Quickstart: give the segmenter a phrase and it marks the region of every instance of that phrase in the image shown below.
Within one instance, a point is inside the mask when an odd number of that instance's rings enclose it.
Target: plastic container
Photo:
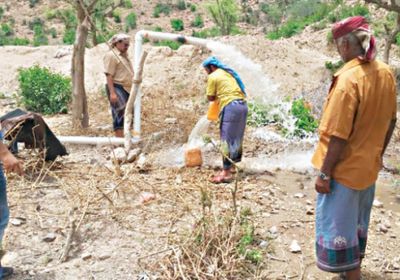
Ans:
[[[185,150],[185,166],[188,167],[192,167],[201,166],[203,162],[202,157],[201,149],[199,148],[193,148]]]
[[[217,101],[213,101],[211,102],[210,102],[207,114],[207,119],[211,121],[217,121],[219,116],[219,105]]]

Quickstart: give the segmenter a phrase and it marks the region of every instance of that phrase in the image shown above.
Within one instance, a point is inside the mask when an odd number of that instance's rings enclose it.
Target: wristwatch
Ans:
[[[325,181],[329,181],[331,179],[330,176],[329,176],[321,171],[319,171],[318,176],[319,177],[323,180]]]

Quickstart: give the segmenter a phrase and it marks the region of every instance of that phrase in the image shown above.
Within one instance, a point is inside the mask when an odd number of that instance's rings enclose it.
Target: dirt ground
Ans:
[[[145,146],[157,132],[158,137],[146,154],[147,161],[125,164],[118,168],[112,164],[112,147],[68,146],[69,155],[44,165],[36,156],[25,150],[20,153],[27,171],[24,177],[8,176],[8,189],[11,218],[5,242],[8,252],[4,258],[4,265],[13,265],[17,272],[11,279],[154,279],[168,279],[162,272],[161,261],[171,250],[176,240],[191,233],[202,212],[201,189],[207,189],[211,198],[213,212],[223,213],[232,206],[231,190],[235,184],[213,185],[208,180],[220,163],[217,152],[208,147],[204,154],[205,164],[200,168],[185,168],[176,163],[182,156],[182,147],[195,123],[205,113],[207,104],[203,99],[205,76],[200,66],[201,61],[210,54],[204,50],[187,46],[174,53],[167,48],[149,48],[150,54],[146,64],[143,85],[142,139]],[[241,209],[250,208],[258,244],[267,244],[268,252],[259,266],[260,276],[247,279],[334,279],[335,275],[321,272],[314,265],[314,207],[316,194],[313,188],[314,174],[308,158],[316,141],[289,141],[280,137],[271,137],[272,128],[257,129],[247,128],[245,144],[245,160],[248,164],[239,183],[238,204]],[[299,47],[299,42],[283,40],[272,42],[256,36],[221,37],[222,42],[237,46],[245,55],[260,65],[270,80],[279,85],[278,91],[271,93],[281,97],[309,94],[311,100],[323,100],[323,88],[329,81],[329,74],[324,68],[324,62],[331,58],[329,50],[323,53],[316,50],[325,47],[324,42]],[[400,175],[383,170],[378,181],[377,198],[382,203],[373,208],[367,254],[363,267],[365,279],[400,279],[400,258],[398,253],[400,226]],[[70,125],[70,114],[46,117],[47,122],[57,135],[111,136],[111,120],[106,99],[102,90],[104,79],[101,68],[101,57],[107,48],[103,45],[87,51],[86,78],[89,95],[90,127],[87,131],[73,131]],[[41,48],[11,47],[0,48],[0,54],[4,59],[0,68],[0,89],[7,97],[1,100],[1,112],[5,112],[16,106],[11,94],[17,90],[16,75],[18,67],[39,63],[66,74],[70,71],[70,50],[64,47],[50,46]],[[400,163],[398,130],[385,158],[387,166],[398,167]],[[289,246],[296,239],[301,248],[301,252],[291,254]],[[143,197],[147,192],[156,196],[154,200],[143,203]],[[217,127],[213,124],[207,132],[217,139]],[[59,259],[69,247],[65,262]],[[56,58],[56,53],[65,55]]]

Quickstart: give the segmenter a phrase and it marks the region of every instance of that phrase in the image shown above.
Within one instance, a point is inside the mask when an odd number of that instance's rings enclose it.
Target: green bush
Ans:
[[[198,7],[194,4],[191,4],[190,7],[190,11],[194,13],[195,11],[196,13],[197,8]]]
[[[39,1],[40,0],[29,0],[29,6],[30,8],[34,8],[35,6]]]
[[[156,46],[165,46],[169,47],[174,50],[176,50],[183,44],[181,43],[176,41],[162,40],[164,41],[160,41],[154,42],[155,47]]]
[[[170,5],[161,3],[158,3],[155,7],[153,11],[153,16],[157,18],[159,17],[161,13],[165,15],[169,15],[171,11],[171,9]]]
[[[76,30],[71,28],[72,29],[66,29],[63,36],[63,43],[69,45],[74,44],[76,35]]]
[[[180,19],[171,19],[171,24],[172,28],[176,31],[180,31],[184,30],[184,24],[182,20]]]
[[[48,9],[45,12],[45,17],[47,20],[51,20],[57,18],[57,12],[56,10]]]
[[[76,28],[77,26],[77,19],[75,13],[76,12],[72,9],[60,9],[62,10],[57,10],[56,15],[56,17],[62,21],[67,29]]]
[[[113,11],[112,13],[113,19],[114,17],[114,22],[119,23],[121,23],[121,10],[117,9]]]
[[[9,24],[5,23],[2,23],[1,25],[1,29],[2,33],[6,36],[10,36],[13,35],[14,32],[12,28]]]
[[[15,37],[16,38],[12,38],[10,46],[11,45],[22,46],[29,45],[30,43],[29,39],[25,38],[21,38]]]
[[[349,17],[358,15],[368,17],[369,15],[369,10],[367,6],[365,5],[358,4],[356,5],[351,7],[342,5],[342,6],[335,11],[331,13],[328,17],[329,21],[332,22],[336,22]]]
[[[164,30],[159,26],[155,26],[157,27],[154,27],[153,31],[157,32],[161,32]]]
[[[46,114],[61,113],[67,113],[68,105],[71,99],[71,79],[60,74],[54,73],[47,68],[42,68],[37,65],[29,68],[19,69],[18,78],[20,90],[19,92],[22,104],[24,105],[27,110]]]
[[[334,62],[330,61],[326,61],[325,64],[326,69],[331,70],[329,71],[333,74],[344,65],[344,63],[341,59],[340,61]]]
[[[325,19],[337,6],[336,2],[334,3],[322,2],[318,0],[305,0],[301,1],[295,1],[289,8],[289,18],[285,24],[281,25],[278,29],[267,34],[267,38],[272,39],[270,40],[278,39],[283,37],[287,38],[299,33],[307,26]]]
[[[1,20],[4,14],[4,10],[3,7],[0,6],[0,18]]]
[[[334,42],[333,35],[333,34],[331,30],[327,32],[327,41],[330,45],[331,44]]]
[[[125,19],[125,29],[127,33],[128,31],[136,28],[137,24],[137,17],[135,13],[133,12],[129,13]]]
[[[193,27],[201,28],[204,27],[204,22],[202,16],[199,14],[197,14],[194,20],[191,24],[192,28]]]
[[[238,8],[237,4],[235,0],[220,0],[219,2],[213,3],[208,4],[206,7],[211,16],[212,19],[217,26],[220,30],[222,35],[229,35],[234,29],[236,25],[238,18]]]
[[[52,38],[56,38],[57,36],[57,31],[53,26],[49,31],[50,34]]]
[[[187,8],[186,1],[184,0],[178,0],[176,6],[178,10],[185,10]]]
[[[33,45],[35,46],[48,45],[48,39],[45,33],[44,32],[43,27],[40,25],[36,25],[34,28],[34,34]]]
[[[123,5],[123,7],[129,9],[133,8],[132,1],[133,0],[124,0]]]
[[[35,18],[31,21],[30,21],[28,25],[30,27],[28,28],[34,31],[35,26],[38,26],[43,27],[44,23],[44,22],[41,18],[37,17]]]
[[[296,128],[294,134],[301,137],[305,136],[306,133],[310,133],[315,132],[318,126],[318,123],[316,119],[312,116],[310,108],[307,107],[307,105],[303,99],[297,99],[292,102],[291,113],[291,114],[297,119],[295,123]]]

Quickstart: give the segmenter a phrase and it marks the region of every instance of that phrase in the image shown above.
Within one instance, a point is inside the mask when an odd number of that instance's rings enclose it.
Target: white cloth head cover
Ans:
[[[128,41],[128,43],[130,38],[127,34],[121,33],[117,34],[116,34],[107,42],[113,47],[115,46],[117,42],[124,41]]]

